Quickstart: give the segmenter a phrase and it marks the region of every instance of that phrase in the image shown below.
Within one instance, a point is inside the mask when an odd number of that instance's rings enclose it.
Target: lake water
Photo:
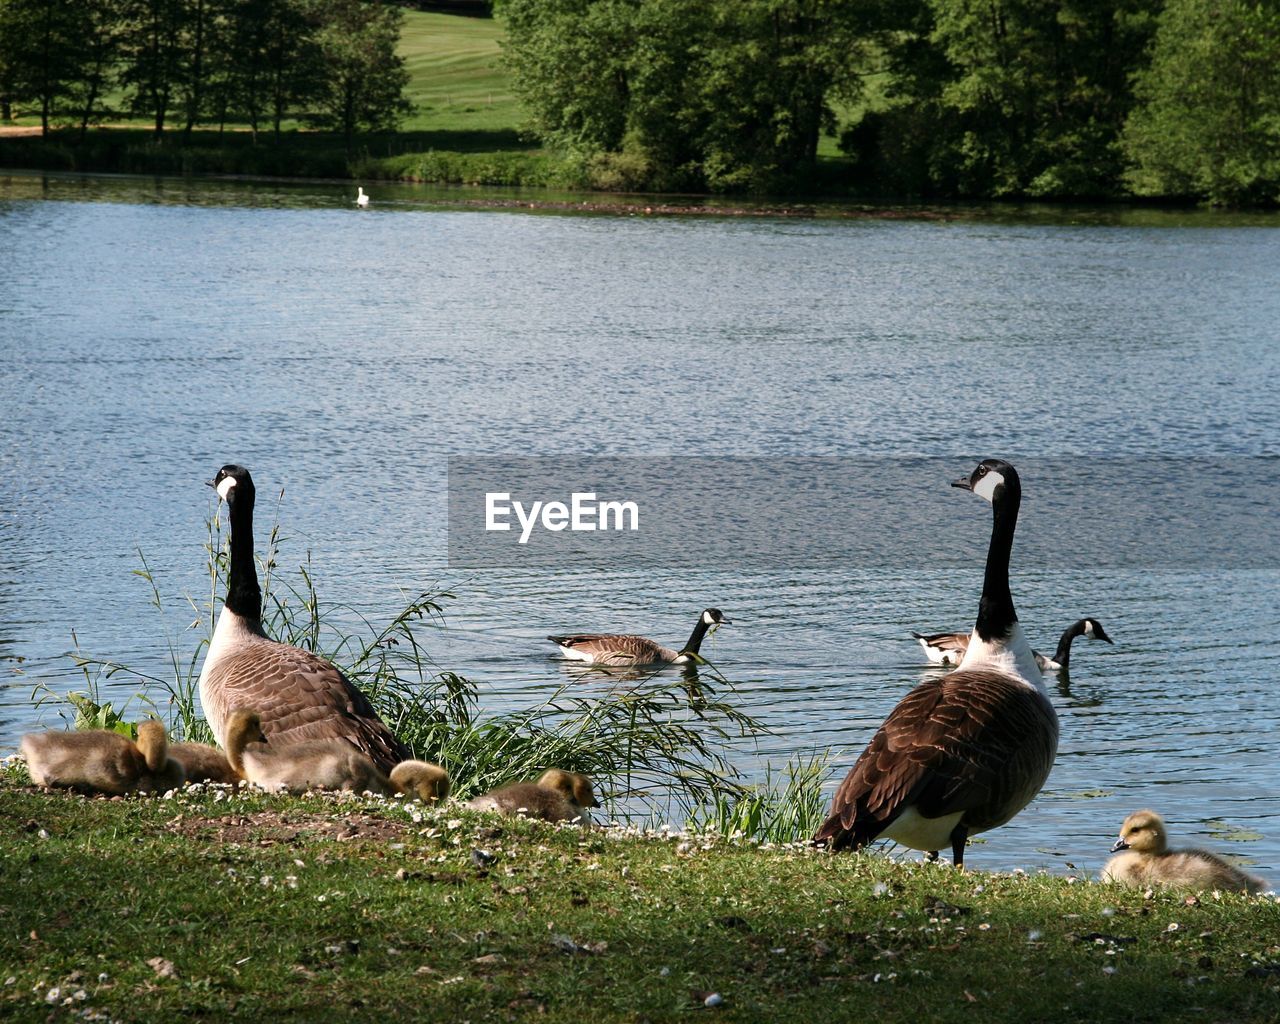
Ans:
[[[447,627],[428,634],[436,663],[478,681],[487,708],[524,707],[570,680],[543,637],[550,632],[628,628],[678,646],[708,604],[734,619],[704,650],[774,733],[733,755],[749,777],[797,752],[832,747],[839,778],[898,698],[927,672],[909,630],[969,627],[976,609],[989,512],[957,491],[957,546],[975,557],[939,566],[924,558],[819,566],[586,566],[451,569],[446,562],[446,468],[449,455],[935,456],[946,461],[939,489],[990,454],[1020,463],[1069,455],[1104,479],[1130,456],[1171,456],[1220,466],[1222,503],[1259,457],[1280,455],[1280,219],[1148,212],[1030,210],[926,220],[564,216],[457,208],[470,194],[383,187],[357,212],[344,185],[169,182],[0,176],[0,751],[55,714],[32,707],[31,688],[84,685],[66,658],[74,630],[83,648],[163,675],[166,628],[182,652],[195,648],[180,595],[201,596],[210,475],[227,460],[249,465],[258,484],[262,543],[281,488],[282,565],[311,558],[321,599],[385,618],[409,590],[448,584]],[[1027,634],[1045,651],[1073,618],[1097,615],[1117,643],[1077,643],[1070,686],[1052,689],[1063,731],[1055,772],[1034,805],[969,853],[973,866],[1097,870],[1125,814],[1152,805],[1169,818],[1177,837],[1240,853],[1280,882],[1280,718],[1275,687],[1280,641],[1280,575],[1273,565],[1224,569],[1194,559],[1089,563],[1081,552],[1107,552],[1108,538],[1080,528],[1061,537],[1064,565],[1013,561],[1013,591]],[[137,551],[144,552],[171,610],[166,619],[150,607]],[[1024,479],[1024,513],[1053,504],[1052,480]],[[137,686],[117,678],[103,688],[120,705]]]

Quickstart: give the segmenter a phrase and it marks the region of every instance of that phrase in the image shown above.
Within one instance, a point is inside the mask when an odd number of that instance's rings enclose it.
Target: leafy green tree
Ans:
[[[865,160],[877,147],[889,155],[874,166],[890,174],[894,165],[907,168],[918,188],[951,194],[1072,196],[1117,194],[1122,184],[1123,158],[1117,139],[1133,100],[1129,79],[1150,40],[1159,0],[926,0],[897,8],[898,23],[886,25],[885,45],[890,57],[892,106],[850,137],[850,148]]]
[[[85,138],[89,125],[101,119],[105,111],[100,107],[103,96],[115,81],[123,36],[124,28],[122,0],[80,0],[79,8],[83,20],[82,29],[78,43],[78,76],[69,84],[68,99],[71,108],[77,113],[81,142]]]
[[[1136,193],[1147,195],[1191,195],[1222,203],[1280,203],[1280,4],[1275,0],[1170,0],[1161,16],[1150,66],[1136,77],[1139,104],[1130,116],[1124,134],[1125,149],[1133,164],[1129,179]]]
[[[404,92],[410,78],[404,59],[395,53],[404,17],[403,10],[393,4],[355,0],[313,0],[312,14],[317,26],[316,41],[326,77],[318,99],[320,109],[316,122],[343,133],[349,155],[353,151],[356,132],[363,130],[375,131],[392,130],[413,109]]]
[[[2,85],[14,101],[30,100],[39,104],[42,132],[47,135],[59,102],[65,98],[72,83],[79,78],[85,25],[83,9],[77,0],[5,0],[0,9],[0,65],[6,80]]]
[[[187,53],[188,10],[183,0],[131,0],[127,12],[127,25],[123,41],[124,61],[122,80],[129,90],[131,107],[135,113],[152,115],[156,139],[162,138],[165,125],[180,89]]]
[[[507,26],[506,58],[515,89],[529,112],[531,130],[552,145],[599,158],[618,155],[635,159],[651,185],[683,184],[725,189],[775,187],[805,173],[814,164],[820,132],[833,123],[831,101],[854,99],[860,90],[859,67],[864,55],[862,7],[847,0],[506,0],[498,9]]]

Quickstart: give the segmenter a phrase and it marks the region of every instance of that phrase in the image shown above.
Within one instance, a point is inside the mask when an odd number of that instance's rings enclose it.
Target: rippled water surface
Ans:
[[[927,673],[909,630],[968,627],[976,609],[982,566],[833,564],[825,569],[666,568],[450,569],[445,561],[446,457],[452,454],[945,456],[964,474],[978,457],[1078,456],[1104,475],[1130,455],[1223,456],[1222,502],[1253,457],[1280,453],[1280,220],[1189,214],[1030,211],[921,220],[567,216],[458,209],[460,194],[383,188],[369,211],[350,209],[347,186],[0,177],[0,750],[13,750],[22,731],[57,716],[30,703],[36,683],[66,691],[84,682],[63,653],[72,643],[162,675],[166,630],[187,658],[196,643],[180,595],[200,596],[212,471],[232,459],[252,468],[268,523],[279,492],[285,566],[310,556],[322,600],[385,618],[405,592],[442,582],[454,590],[445,628],[428,635],[435,661],[478,681],[487,707],[522,707],[570,680],[542,637],[561,630],[631,628],[672,644],[687,636],[699,608],[717,604],[734,619],[705,649],[773,733],[733,756],[750,775],[799,751],[833,747],[840,775],[899,697]],[[1058,764],[1037,803],[970,853],[975,866],[1097,869],[1124,814],[1145,805],[1162,809],[1179,835],[1242,854],[1280,880],[1280,720],[1275,687],[1280,621],[1275,570],[1210,571],[1195,559],[1083,571],[1017,561],[1012,586],[1025,629],[1042,650],[1078,615],[1099,616],[1117,644],[1079,643],[1070,682],[1052,690],[1063,724]],[[981,546],[990,521],[984,505],[957,492],[973,513],[959,545]],[[1053,500],[1052,480],[1025,480],[1024,513]],[[150,607],[139,551],[156,574],[169,615]],[[1106,549],[1107,538],[1080,531],[1061,537],[1064,550]],[[117,678],[103,687],[120,704],[137,686]]]

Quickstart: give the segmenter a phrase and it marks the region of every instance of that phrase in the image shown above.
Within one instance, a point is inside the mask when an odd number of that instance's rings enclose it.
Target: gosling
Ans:
[[[521,815],[549,821],[574,821],[584,824],[591,824],[587,808],[600,808],[590,781],[585,775],[551,768],[543,774],[536,783],[526,782],[507,785],[467,802],[465,806],[477,810],[496,811],[509,815]]]
[[[389,782],[394,789],[412,799],[417,799],[425,803],[445,802],[451,791],[451,779],[445,769],[432,763],[418,760],[406,760],[396,765],[390,773]]]
[[[371,759],[343,740],[317,740],[277,747],[267,744],[258,713],[241,709],[230,714],[227,727],[227,756],[232,769],[250,782],[269,791],[299,794],[315,788],[390,796],[400,793],[428,802],[443,801],[450,789],[449,776],[442,767],[422,761],[405,760],[394,767],[390,778],[382,774]]]
[[[244,780],[232,767],[226,755],[215,747],[206,744],[190,742],[180,742],[169,746],[169,756],[183,765],[187,783],[209,782],[236,785]]]
[[[1152,810],[1142,810],[1127,816],[1112,850],[1116,855],[1103,868],[1101,880],[1133,886],[1166,885],[1202,890],[1244,891],[1253,895],[1269,890],[1268,883],[1235,867],[1216,854],[1201,849],[1169,850],[1164,820]]]
[[[34,733],[23,736],[20,747],[33,782],[37,785],[68,788],[84,793],[102,793],[110,795],[164,792],[181,787],[186,777],[181,763],[169,757],[164,725],[154,718],[139,724],[137,742],[110,730]]]

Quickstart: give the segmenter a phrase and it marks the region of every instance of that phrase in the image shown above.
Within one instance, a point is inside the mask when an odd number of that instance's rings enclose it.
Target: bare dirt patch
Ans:
[[[263,810],[250,812],[234,812],[218,817],[180,814],[165,824],[168,832],[199,840],[270,846],[281,844],[292,845],[317,840],[375,842],[386,842],[402,838],[411,828],[411,822],[401,822],[365,811],[339,811],[329,814],[291,810]]]

